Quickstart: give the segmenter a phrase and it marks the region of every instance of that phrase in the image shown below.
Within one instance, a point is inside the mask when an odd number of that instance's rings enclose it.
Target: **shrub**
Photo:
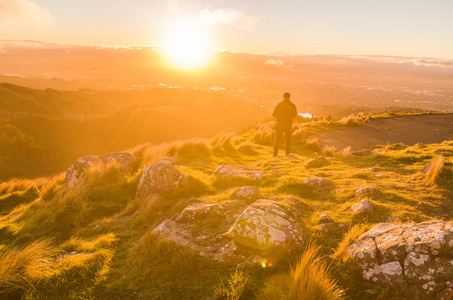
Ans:
[[[291,269],[291,293],[294,299],[303,300],[310,300],[315,299],[324,300],[331,299],[340,299],[344,292],[337,284],[337,282],[329,272],[329,268],[326,262],[321,259],[318,255],[320,247],[317,247],[313,244],[309,244],[299,260],[295,268]]]

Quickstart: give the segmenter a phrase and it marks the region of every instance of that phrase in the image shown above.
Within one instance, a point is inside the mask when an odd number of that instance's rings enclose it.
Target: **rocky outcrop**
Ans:
[[[151,195],[168,195],[176,192],[187,184],[193,179],[191,176],[182,174],[180,172],[174,165],[167,161],[160,161],[155,164],[149,164],[145,169],[139,181],[137,189],[136,196],[140,198],[145,198]]]
[[[348,251],[351,256],[356,258],[361,267],[363,278],[383,288],[403,290],[407,298],[416,299],[446,299],[449,294],[453,293],[453,222],[432,221],[415,224],[398,224],[382,223],[375,226],[370,230],[362,235],[357,242],[349,246]]]
[[[105,168],[111,165],[115,164],[119,171],[126,173],[131,171],[134,166],[136,161],[135,157],[131,154],[126,152],[117,152],[113,153],[110,153],[101,157],[92,155],[83,157],[76,160],[67,170],[65,178],[67,186],[70,188],[72,187],[82,180],[83,180],[90,168],[100,167],[98,171],[103,172]]]
[[[272,200],[262,199],[248,206],[244,202],[237,200],[232,200],[219,203],[193,203],[185,207],[175,220],[166,220],[153,230],[153,234],[159,234],[165,239],[175,242],[180,245],[199,250],[200,255],[217,260],[224,261],[252,262],[261,261],[258,257],[267,251],[277,248],[290,250],[303,245],[305,240],[304,224],[299,212],[293,207]]]

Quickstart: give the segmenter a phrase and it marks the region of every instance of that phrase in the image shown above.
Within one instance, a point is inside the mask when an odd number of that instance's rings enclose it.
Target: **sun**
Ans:
[[[169,40],[166,53],[169,63],[175,67],[185,69],[193,69],[202,67],[207,62],[208,56],[208,40],[206,31],[200,26],[187,22],[179,22],[171,29],[169,36]]]

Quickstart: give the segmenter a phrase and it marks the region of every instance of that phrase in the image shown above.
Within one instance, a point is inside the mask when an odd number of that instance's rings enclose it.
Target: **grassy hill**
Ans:
[[[345,260],[344,247],[373,224],[381,222],[402,222],[444,219],[451,220],[453,216],[453,162],[448,153],[453,150],[453,141],[408,146],[401,144],[377,145],[365,156],[350,155],[352,148],[338,149],[330,145],[322,145],[316,137],[320,132],[360,127],[378,117],[358,115],[338,120],[308,121],[301,118],[295,124],[293,156],[270,157],[272,142],[271,122],[263,122],[235,134],[220,135],[214,138],[198,140],[194,139],[157,145],[146,144],[129,150],[138,160],[138,167],[125,177],[113,167],[102,176],[95,170],[86,176],[84,184],[71,189],[66,187],[63,174],[31,180],[14,179],[0,184],[0,297],[7,299],[194,299],[301,299],[295,288],[303,269],[318,283],[322,282],[337,291],[343,290],[345,299],[398,299],[398,295],[392,295],[386,290],[374,289],[360,279],[356,265]],[[280,170],[284,175],[266,174],[258,185],[264,198],[286,203],[288,197],[299,198],[301,205],[297,208],[303,216],[308,229],[312,246],[291,253],[272,267],[250,266],[239,267],[233,263],[219,262],[199,256],[197,252],[166,241],[150,232],[165,219],[175,218],[194,196],[206,203],[216,203],[231,199],[231,194],[237,186],[250,185],[248,181],[234,181],[222,180],[212,175],[212,170],[222,164],[238,164],[252,166],[261,170]],[[138,182],[147,164],[171,156],[180,171],[197,179],[197,185],[180,195],[142,199],[135,197]],[[308,177],[322,177],[333,181],[334,189],[321,193],[313,193],[303,182]],[[338,223],[344,225],[342,230],[331,233],[320,230],[319,221],[321,214],[327,214]],[[350,205],[367,198],[377,209],[371,214],[349,212]],[[375,190],[367,195],[356,195],[356,189],[370,187]],[[432,164],[428,172],[420,172],[428,163]],[[394,117],[380,115],[380,119]],[[322,262],[317,261],[316,257],[323,257]]]
[[[250,101],[212,91],[155,88],[141,90],[96,91],[92,90],[64,91],[51,89],[39,90],[3,83],[0,88],[0,181],[17,177],[37,177],[51,174],[65,170],[79,157],[91,154],[100,155],[150,142],[156,143],[202,136],[211,136],[220,132],[237,130],[249,124],[254,123],[266,117],[269,113]]]

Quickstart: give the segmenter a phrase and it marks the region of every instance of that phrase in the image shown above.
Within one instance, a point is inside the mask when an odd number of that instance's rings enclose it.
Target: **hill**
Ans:
[[[158,88],[139,90],[96,91],[92,90],[64,91],[51,89],[39,90],[3,83],[0,87],[0,146],[2,150],[0,157],[0,181],[16,177],[37,177],[63,171],[77,158],[85,155],[94,154],[100,155],[150,142],[157,143],[202,136],[210,136],[226,131],[233,131],[254,123],[268,116],[269,112],[263,109],[258,105],[240,98],[212,91]]]
[[[302,299],[299,293],[306,293],[305,283],[327,292],[320,298],[333,299],[342,294],[345,299],[402,299],[410,293],[417,293],[421,298],[448,290],[448,283],[436,274],[443,284],[442,289],[423,292],[424,281],[414,287],[410,277],[402,287],[376,285],[362,276],[360,261],[350,258],[352,246],[369,240],[360,235],[378,223],[385,223],[393,229],[417,222],[442,220],[448,221],[453,219],[453,140],[424,142],[425,134],[407,142],[412,145],[384,143],[389,139],[384,134],[434,118],[450,120],[451,115],[424,114],[412,116],[381,115],[377,116],[361,114],[338,120],[307,120],[299,117],[295,125],[293,155],[270,158],[272,143],[272,122],[263,122],[234,134],[219,135],[209,139],[194,139],[158,145],[145,144],[129,150],[133,157],[127,164],[122,160],[110,161],[109,156],[85,158],[72,166],[77,172],[30,180],[13,180],[0,184],[0,273],[0,295],[5,298],[64,299]],[[342,148],[344,137],[335,147],[323,141],[335,141],[329,134],[350,138],[351,143],[364,146],[371,141],[380,143],[364,151],[355,151],[350,147]],[[253,227],[255,220],[269,230],[265,237],[243,234],[242,224]],[[448,258],[451,252],[442,252],[450,243],[444,241],[437,249],[442,254],[420,254],[414,250],[419,262],[427,257]],[[369,141],[359,142],[370,131],[390,124],[397,126],[375,132]],[[372,209],[358,209],[356,203],[364,204],[363,199]],[[420,228],[442,223],[438,221],[416,225]],[[243,193],[245,187],[256,187],[254,196],[249,192]],[[290,218],[292,227],[281,227]],[[86,167],[89,161],[95,162],[91,168]],[[223,174],[237,174],[233,178]],[[266,239],[274,239],[271,246]],[[448,233],[444,238],[452,240]]]

